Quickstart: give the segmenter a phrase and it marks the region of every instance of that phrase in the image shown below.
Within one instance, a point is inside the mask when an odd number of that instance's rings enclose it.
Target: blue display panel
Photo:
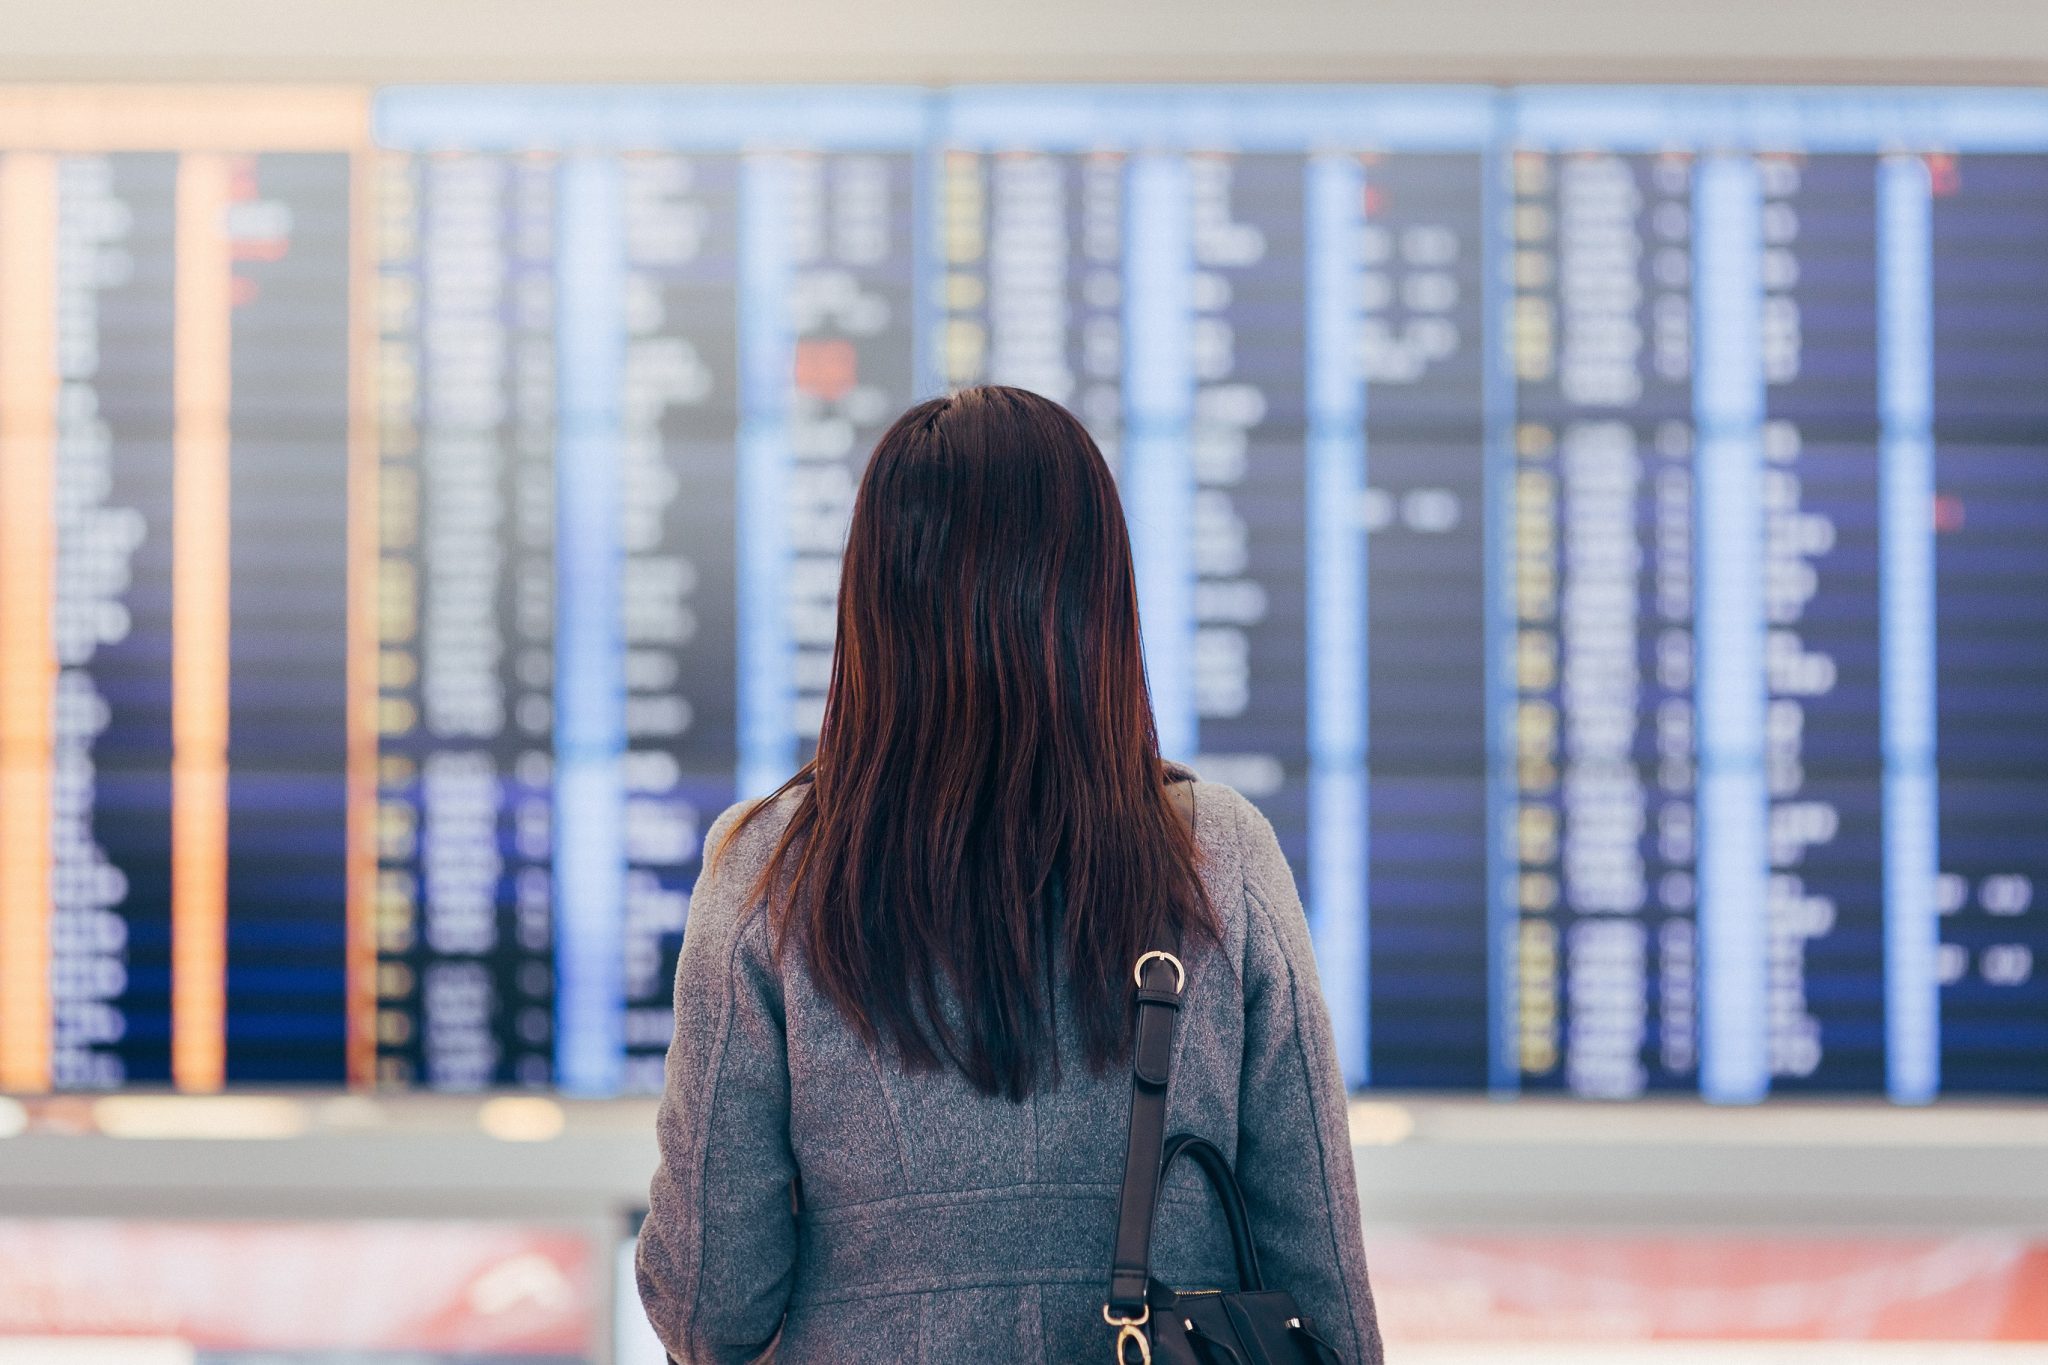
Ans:
[[[1932,906],[1922,905],[1910,952],[1924,956],[1942,915],[1932,975],[1940,983],[1939,1042],[1923,1049],[1940,1066],[1939,1087],[1947,1091],[2040,1091],[2048,1068],[2048,726],[2048,388],[2048,162],[2039,152],[1968,155],[1930,159],[1920,232],[1931,241],[1926,277],[1910,282],[1919,306],[1896,325],[1919,331],[1918,401],[1890,416],[1899,459],[1887,488],[1887,520],[1912,518],[1897,576],[1931,560],[1933,583],[1899,584],[1896,614],[1910,629],[1901,643],[1900,776],[1919,780],[1896,799],[1919,862],[1940,868]]]
[[[499,560],[505,729],[387,741],[420,771],[421,852],[386,869],[420,888],[418,1031],[385,1052],[391,1078],[444,1085],[545,1081],[592,1092],[654,1085],[667,1028],[666,987],[704,821],[728,799],[770,789],[809,755],[828,683],[838,556],[860,466],[881,424],[915,396],[977,381],[1023,384],[1071,405],[1099,440],[1124,489],[1162,746],[1261,805],[1302,882],[1346,1077],[1357,1085],[1756,1100],[1770,1093],[2038,1089],[2048,1014],[2033,968],[2048,700],[2039,637],[2014,617],[2048,596],[2048,413],[2036,413],[2036,257],[2048,219],[2048,101],[2015,92],[994,87],[948,91],[399,90],[379,104],[387,174],[424,233],[482,234],[383,267],[428,306],[387,333],[387,358],[419,348],[414,401],[437,413],[436,354],[477,357],[472,327],[431,324],[444,297],[494,327],[499,443],[527,539]],[[436,827],[493,849],[490,932],[437,949]],[[476,469],[461,438],[444,447],[449,480]],[[477,293],[475,251],[512,261]],[[421,582],[446,583],[427,538]],[[474,764],[475,802],[446,777]]]
[[[1668,1087],[1733,1102],[1797,1090],[1884,1091],[1905,1102],[1948,1092],[2040,1089],[2048,1002],[2032,965],[2048,944],[2030,913],[2048,829],[2040,820],[2048,698],[2038,620],[2044,566],[2041,271],[2048,102],[2019,93],[1557,90],[1514,98],[1517,411],[1516,543],[1521,944],[1519,1031],[1524,1086],[1620,1097]]]
[[[958,91],[947,100],[943,139],[945,382],[1019,383],[1067,401],[1091,427],[1119,474],[1131,527],[1161,746],[1251,796],[1271,819],[1305,889],[1345,1068],[1352,1082],[1476,1087],[1489,1081],[1486,701],[1489,591],[1484,542],[1485,185],[1496,107],[1489,92],[1019,90]]]
[[[839,555],[861,465],[881,428],[914,398],[925,96],[910,92],[396,91],[380,102],[385,282],[416,307],[385,310],[384,373],[412,407],[387,409],[386,486],[421,490],[418,543],[387,541],[387,562],[421,587],[416,674],[391,696],[423,699],[419,726],[385,740],[385,802],[415,812],[420,838],[383,864],[419,928],[386,948],[412,992],[387,995],[385,1010],[416,1022],[381,1051],[387,1080],[445,1087],[552,1083],[583,1094],[657,1088],[671,1027],[670,982],[705,830],[726,804],[781,783],[814,745],[829,675]]]

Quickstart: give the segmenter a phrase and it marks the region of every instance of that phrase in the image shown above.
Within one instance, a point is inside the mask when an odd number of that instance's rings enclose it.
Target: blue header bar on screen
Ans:
[[[2048,91],[2026,89],[1852,88],[1755,88],[1724,86],[1569,86],[1496,89],[1480,86],[967,86],[941,90],[902,86],[399,86],[378,94],[374,134],[381,145],[406,150],[863,149],[940,145],[989,150],[1015,146],[1041,151],[1312,150],[1325,148],[1454,149],[1509,143],[1534,149],[1597,145],[1606,150],[2001,151],[2048,149]]]
[[[1501,92],[1475,86],[1410,87],[1306,86],[1184,86],[964,87],[949,91],[941,102],[941,136],[948,145],[974,149],[1025,147],[1042,151],[1306,150],[1362,147],[1413,150],[1471,148],[1487,144],[1497,133]]]
[[[425,86],[389,88],[377,97],[373,132],[380,145],[407,150],[772,150],[795,149],[838,150],[900,149],[923,144],[930,132],[932,92],[910,87],[638,86]]]
[[[1515,145],[1548,150],[1595,146],[1607,151],[1705,150],[1820,151],[2000,151],[2048,149],[2048,92],[2016,89],[1976,89],[1665,87],[1560,87],[1516,90],[1508,98],[1510,134]]]

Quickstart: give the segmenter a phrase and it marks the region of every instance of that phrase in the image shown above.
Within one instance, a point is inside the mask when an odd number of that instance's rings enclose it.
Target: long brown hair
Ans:
[[[983,1093],[1021,1099],[1060,1075],[1057,1036],[1060,966],[1090,1068],[1100,1072],[1126,1052],[1131,963],[1170,931],[1188,939],[1217,933],[1197,873],[1193,835],[1166,788],[1142,661],[1136,587],[1127,530],[1112,473],[1086,429],[1060,405],[1025,390],[991,385],[924,402],[907,411],[878,442],[858,492],[840,586],[833,671],[817,758],[782,788],[800,796],[756,892],[771,896],[778,953],[797,947],[819,989],[871,1045],[887,1042],[913,1071],[953,1064]]]

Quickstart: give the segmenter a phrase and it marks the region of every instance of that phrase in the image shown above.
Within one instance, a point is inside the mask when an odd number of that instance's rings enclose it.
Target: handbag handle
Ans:
[[[1240,1291],[1257,1293],[1265,1289],[1241,1189],[1225,1156],[1212,1142],[1197,1135],[1184,1133],[1174,1137],[1166,1144],[1162,1160],[1161,1184],[1179,1156],[1186,1155],[1202,1170],[1222,1207],[1232,1242]]]

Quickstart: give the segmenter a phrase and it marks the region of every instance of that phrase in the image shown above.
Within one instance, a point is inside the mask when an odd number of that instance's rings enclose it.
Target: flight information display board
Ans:
[[[247,90],[6,92],[0,104],[0,1089],[345,1080],[350,1046],[362,1057],[373,1015],[362,934],[350,941],[349,892],[365,871],[368,787],[350,784],[351,759],[373,754],[368,710],[349,701],[371,643],[351,609],[351,493],[367,490],[367,448],[350,443],[354,385],[364,354],[353,327],[354,174],[369,104],[361,93]]]
[[[1246,792],[1271,819],[1303,889],[1346,1077],[1357,1086],[1626,1096],[2048,1092],[2048,639],[2048,97],[2025,92],[1412,88],[416,88],[379,93],[13,94],[0,197],[0,1087],[319,1082],[613,1093],[659,1087],[671,979],[706,828],[729,802],[772,789],[811,752],[828,687],[840,548],[867,450],[907,403],[967,383],[1017,383],[1072,406],[1116,469],[1131,524],[1157,721],[1165,751]]]
[[[1387,95],[1270,94],[1234,107],[1214,94],[963,92],[951,100],[940,174],[944,383],[1011,383],[1059,397],[1085,419],[1121,475],[1138,569],[1147,661],[1163,748],[1248,794],[1271,818],[1311,903],[1341,1051],[1357,1078],[1378,1054],[1382,1084],[1420,1086],[1484,1083],[1490,1030],[1487,739],[1486,405],[1484,231],[1494,106],[1480,91]]]
[[[830,671],[840,550],[862,464],[877,435],[925,387],[916,377],[925,99],[886,90],[831,100],[788,94],[393,95],[383,110],[379,166],[383,651],[378,931],[383,1019],[378,1070],[389,1081],[459,1087],[556,1082],[586,1092],[657,1089],[670,1032],[673,968],[706,829],[739,794],[773,789],[814,745]]]
[[[1513,445],[1517,1055],[1524,1085],[1615,1097],[1673,1088],[1733,1101],[1798,1090],[1887,1090],[1896,1097],[2041,1088],[2048,991],[2032,964],[2048,947],[2032,897],[2048,868],[2048,647],[2041,586],[2048,562],[2048,385],[2048,301],[2037,253],[2048,237],[2038,108],[2026,101],[1893,95],[1565,90],[1518,98],[1511,170]]]

